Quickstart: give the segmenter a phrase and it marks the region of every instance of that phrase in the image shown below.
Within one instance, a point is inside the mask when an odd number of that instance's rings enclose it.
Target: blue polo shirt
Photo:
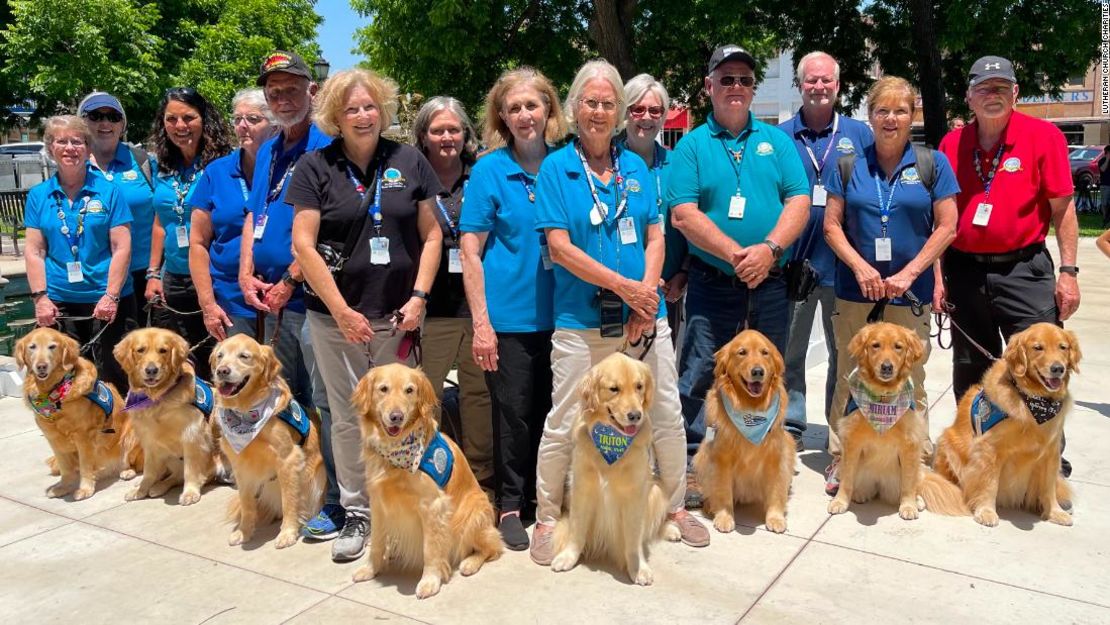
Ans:
[[[204,170],[200,166],[198,161],[184,171],[164,172],[155,169],[154,181],[155,185],[153,201],[155,212],[164,230],[163,269],[168,272],[183,275],[189,275],[187,236],[185,246],[179,247],[177,243],[177,227],[184,224],[187,235],[190,229],[190,214],[194,205],[191,198],[204,174]],[[174,188],[175,182],[179,191],[183,194],[182,203],[183,213],[179,216],[175,210],[178,203],[178,191]]]
[[[902,269],[921,251],[934,228],[933,202],[959,193],[959,187],[949,162],[943,153],[934,151],[936,174],[932,193],[922,184],[915,166],[916,160],[912,145],[907,143],[901,160],[895,171],[892,184],[878,165],[875,147],[866,148],[855,160],[851,178],[845,190],[837,167],[827,167],[822,175],[828,194],[845,199],[843,231],[852,247],[885,278],[893,275]],[[855,302],[870,302],[862,294],[853,272],[847,264],[838,262],[835,285],[836,297]],[[891,261],[877,262],[875,240],[881,236],[880,193],[884,204],[890,201],[890,214],[886,234],[891,240]],[[911,290],[923,303],[933,300],[934,276],[931,268],[925,270],[913,283]],[[897,298],[891,302],[896,305],[909,305],[903,298]]]
[[[537,184],[534,177],[523,170],[514,159],[510,148],[503,147],[481,157],[472,168],[463,203],[459,226],[461,232],[488,233],[483,256],[483,265],[487,306],[491,324],[496,332],[533,332],[553,330],[553,272],[544,268],[541,255],[541,234],[536,229],[537,205],[528,199],[529,188],[537,195]]]
[[[131,212],[133,220],[131,226],[131,256],[130,271],[146,270],[149,262],[154,215],[153,202],[153,179],[149,181],[134,157],[131,146],[121,140],[112,159],[103,169],[94,167],[90,161],[90,166],[100,172],[107,180],[116,184],[119,188]],[[150,172],[156,171],[156,163],[148,157]]]
[[[96,303],[106,293],[111,256],[110,231],[114,227],[131,224],[132,216],[119,188],[96,171],[87,170],[85,181],[74,202],[70,202],[61,187],[56,174],[30,189],[24,213],[24,227],[39,230],[46,243],[45,272],[48,297],[55,302],[78,303]],[[80,261],[84,280],[77,284],[68,281],[67,262]],[[63,212],[71,236],[75,237],[78,249],[76,259],[72,252],[71,239],[61,232],[62,223],[58,215],[59,207]],[[133,293],[132,278],[128,272],[119,296],[127,296]],[[79,235],[78,220],[82,207],[86,208]]]
[[[266,224],[262,239],[255,239],[253,243],[254,272],[270,283],[277,283],[293,262],[291,237],[294,207],[285,200],[296,162],[304,153],[326,147],[334,140],[323,133],[315,124],[311,124],[307,134],[296,144],[287,150],[283,148],[284,132],[265,142],[258,151],[247,211],[257,227],[259,217],[265,214]],[[305,312],[303,287],[297,287],[287,305],[287,309],[296,312]]]
[[[605,266],[630,279],[642,280],[645,270],[645,246],[649,227],[656,227],[660,220],[653,177],[643,160],[633,152],[618,146],[617,161],[624,185],[618,185],[615,175],[607,185],[594,177],[593,182],[599,198],[609,209],[604,222],[598,226],[591,225],[590,214],[594,201],[586,178],[587,174],[573,142],[550,154],[540,167],[537,184],[537,229],[562,229],[568,232],[571,243]],[[587,329],[600,327],[600,315],[596,297],[599,287],[582,280],[563,267],[555,264],[554,271],[555,285],[555,328]],[[631,217],[636,242],[623,243],[619,232],[619,221]],[[626,192],[628,201],[620,214],[615,213],[621,198]],[[665,318],[666,308],[661,296],[658,317]],[[626,320],[630,310],[625,305],[624,310]]]
[[[677,145],[673,155],[666,202],[671,207],[684,203],[694,202],[723,233],[744,247],[762,242],[776,225],[787,199],[800,195],[809,195],[811,190],[800,158],[790,138],[782,131],[758,120],[749,112],[748,124],[736,137],[717,123],[711,112],[706,122],[682,138]],[[691,253],[729,275],[733,274],[733,267],[727,262],[691,244]],[[743,218],[734,220],[728,216],[731,199],[737,193],[738,179],[740,191],[746,202]],[[741,151],[739,162],[730,154]],[[789,256],[789,249],[780,262],[785,263]]]
[[[796,115],[777,126],[792,138],[802,162],[811,189],[820,181],[824,170],[836,167],[837,159],[844,154],[859,154],[874,143],[873,133],[865,123],[839,114],[821,131],[815,132],[806,127],[801,108]],[[820,286],[834,286],[836,258],[823,236],[824,205],[813,204],[807,226],[793,247],[794,255],[809,259],[812,267],[820,274]]]
[[[209,247],[210,269],[214,294],[220,307],[231,316],[254,316],[254,311],[246,305],[238,281],[238,272],[245,207],[249,192],[249,181],[245,179],[241,166],[242,150],[237,148],[231,154],[212,161],[205,170],[205,174],[197,182],[191,198],[192,206],[210,213],[212,236]]]
[[[688,245],[685,238],[679,230],[671,226],[670,219],[670,208],[665,202],[667,185],[670,172],[671,151],[660,144],[655,142],[654,149],[653,164],[648,167],[654,181],[658,207],[665,236],[665,258],[661,276],[665,280],[670,280],[682,267],[682,263],[688,253]],[[619,142],[622,148],[627,148],[627,141],[623,139]]]

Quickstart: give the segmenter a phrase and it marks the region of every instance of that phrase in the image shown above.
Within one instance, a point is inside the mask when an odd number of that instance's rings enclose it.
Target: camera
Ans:
[[[600,333],[603,338],[618,338],[623,336],[624,326],[623,301],[615,292],[605,289],[599,289],[597,296],[600,315]]]

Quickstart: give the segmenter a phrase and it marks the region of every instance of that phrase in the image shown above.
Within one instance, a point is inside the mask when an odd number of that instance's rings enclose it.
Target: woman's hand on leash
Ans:
[[[931,311],[934,313],[943,313],[947,312],[946,303],[946,288],[941,280],[937,280],[934,286]]]
[[[117,302],[110,298],[105,293],[97,303],[92,313],[93,318],[110,323],[113,321],[117,313],[118,306]]]
[[[372,340],[374,333],[369,322],[363,314],[353,308],[347,307],[334,317],[346,341],[355,344],[367,344]]]
[[[884,293],[885,297],[892,299],[900,297],[911,287],[916,277],[910,275],[904,270],[894,275],[887,278],[883,281]]]
[[[630,279],[622,279],[615,292],[633,311],[644,316],[652,316],[658,311],[659,297],[655,287],[647,285],[639,281]]]
[[[881,299],[885,296],[885,288],[882,277],[876,269],[869,264],[863,263],[861,267],[854,270],[855,277],[860,288],[861,294],[868,299],[872,301],[877,301]]]
[[[688,280],[688,273],[685,271],[680,271],[669,280],[664,283],[662,288],[665,300],[669,303],[677,302],[681,298],[685,292]]]
[[[251,275],[252,276],[240,276],[239,282],[244,298],[246,304],[254,308],[268,313],[272,312],[268,306],[261,300],[273,286]]]
[[[43,295],[35,301],[35,316],[37,324],[41,327],[49,327],[55,325],[57,316],[59,312],[57,307],[47,296]]]
[[[217,303],[212,303],[204,307],[203,312],[203,318],[204,324],[209,333],[219,341],[224,341],[227,337],[226,328],[232,327],[232,322],[223,309]]]
[[[496,334],[489,322],[480,324],[474,323],[474,335],[472,341],[472,355],[476,364],[484,371],[495,372],[498,368],[498,342]]]
[[[625,325],[626,339],[628,343],[634,343],[640,340],[644,333],[654,326],[654,319],[645,317],[633,313],[629,318]]]
[[[163,294],[163,281],[159,278],[149,278],[147,281],[144,296],[148,302],[157,299],[164,299]]]
[[[425,300],[419,297],[413,296],[406,304],[399,309],[402,317],[397,325],[398,329],[405,331],[410,331],[418,329],[422,323],[425,310]]]
[[[275,312],[285,307],[293,294],[295,288],[284,281],[279,281],[268,289],[262,299],[262,304],[267,307],[268,311]]]

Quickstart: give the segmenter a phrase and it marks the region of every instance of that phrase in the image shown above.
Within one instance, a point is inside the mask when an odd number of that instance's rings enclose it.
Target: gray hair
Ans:
[[[270,125],[276,125],[278,122],[265,98],[264,89],[255,87],[242,89],[235,94],[231,102],[232,112],[241,104],[246,104],[259,110],[269,121]]]
[[[840,66],[837,60],[828,53],[821,51],[813,51],[803,56],[798,62],[796,68],[796,80],[799,87],[804,83],[805,76],[804,72],[806,64],[810,61],[820,58],[827,58],[833,62],[834,68],[834,76],[835,80],[839,81],[840,75]]]
[[[629,80],[624,86],[624,97],[627,104],[634,104],[644,97],[649,91],[655,93],[660,99],[664,112],[669,109],[670,100],[666,88],[650,74],[644,73],[636,76]]]
[[[477,159],[478,142],[475,129],[461,102],[451,96],[435,96],[427,101],[422,105],[415,118],[411,129],[414,145],[426,156],[427,150],[425,138],[435,115],[443,111],[449,112],[456,117],[463,129],[463,146],[459,156],[464,164],[473,164]]]
[[[565,102],[564,111],[569,128],[572,133],[577,134],[578,130],[575,115],[576,106],[586,84],[593,79],[598,78],[605,80],[612,86],[616,99],[616,126],[614,131],[618,131],[623,128],[626,122],[625,113],[627,103],[625,97],[624,87],[619,72],[613,65],[602,59],[597,59],[586,63],[579,69],[569,89]]]
[[[79,116],[66,114],[53,116],[46,119],[43,125],[43,141],[49,153],[50,146],[59,130],[72,130],[81,134],[87,146],[91,149],[92,137],[91,129],[85,120]]]

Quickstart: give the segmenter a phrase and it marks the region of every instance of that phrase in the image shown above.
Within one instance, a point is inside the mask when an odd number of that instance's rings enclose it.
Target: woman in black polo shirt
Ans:
[[[370,529],[358,414],[349,400],[357,382],[371,367],[409,358],[398,352],[405,331],[417,329],[423,320],[426,300],[439,264],[442,236],[434,213],[440,184],[430,164],[417,149],[381,137],[381,130],[389,127],[397,109],[397,85],[364,69],[344,71],[329,79],[319,95],[314,121],[323,132],[338,137],[327,147],[300,157],[286,199],[296,207],[292,235],[294,252],[313,295],[306,295],[307,320],[316,356],[332,408],[332,439],[341,504],[346,510],[346,524],[332,547],[333,561],[348,561],[360,557]],[[347,260],[333,275],[318,248],[326,247]]]

